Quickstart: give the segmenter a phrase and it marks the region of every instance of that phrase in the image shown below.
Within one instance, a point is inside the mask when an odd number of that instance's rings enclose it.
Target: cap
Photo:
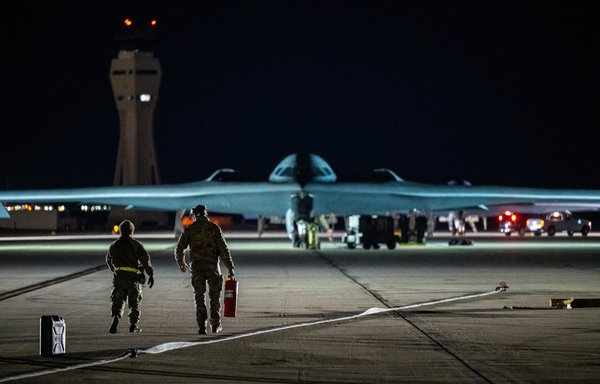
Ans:
[[[191,213],[197,216],[202,216],[206,214],[207,210],[206,206],[202,205],[198,205],[193,208]]]
[[[119,228],[119,232],[123,235],[130,235],[134,232],[135,228],[134,224],[130,221],[128,220],[124,220],[120,223]]]

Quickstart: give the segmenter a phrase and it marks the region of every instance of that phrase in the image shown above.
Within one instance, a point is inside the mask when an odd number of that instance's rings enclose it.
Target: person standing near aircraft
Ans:
[[[196,317],[199,329],[197,334],[206,334],[208,315],[205,303],[205,296],[208,284],[208,294],[210,302],[210,323],[212,333],[217,333],[222,330],[220,310],[221,293],[223,288],[223,277],[221,273],[219,260],[223,261],[227,268],[231,277],[235,276],[234,265],[232,258],[220,227],[209,220],[207,210],[204,205],[198,205],[192,209],[192,216],[193,223],[186,227],[184,231],[180,236],[175,251],[175,259],[182,273],[191,270],[196,312]],[[187,265],[185,261],[185,251],[189,246],[191,266]]]
[[[140,306],[142,299],[142,284],[140,281],[140,275],[141,271],[137,266],[141,264],[148,275],[148,287],[152,288],[154,281],[154,272],[149,255],[142,244],[131,237],[135,229],[134,225],[130,220],[125,220],[120,223],[119,228],[120,235],[119,239],[112,243],[106,255],[106,262],[108,266],[113,273],[113,287],[111,295],[111,308],[112,322],[108,332],[113,334],[117,332],[117,328],[119,320],[123,314],[125,301],[127,301],[129,308],[129,314],[130,332],[142,332],[138,326],[140,315]]]
[[[257,227],[258,237],[260,238],[264,232],[265,228],[265,220],[264,216],[260,215],[259,215],[257,219]]]

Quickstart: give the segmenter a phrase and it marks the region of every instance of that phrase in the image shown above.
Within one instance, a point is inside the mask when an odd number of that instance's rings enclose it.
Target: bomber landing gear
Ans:
[[[308,223],[304,220],[300,220],[296,223],[296,227],[293,234],[293,243],[294,247],[298,248],[313,249],[320,249],[320,243],[318,235],[319,227],[316,223]]]

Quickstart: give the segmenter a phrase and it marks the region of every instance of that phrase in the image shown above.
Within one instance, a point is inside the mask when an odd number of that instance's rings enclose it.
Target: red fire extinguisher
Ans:
[[[234,276],[227,276],[225,283],[224,296],[224,317],[236,317],[237,307],[238,283]]]

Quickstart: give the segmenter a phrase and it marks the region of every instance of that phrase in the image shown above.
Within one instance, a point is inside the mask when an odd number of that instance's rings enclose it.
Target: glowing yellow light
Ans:
[[[118,225],[114,225],[113,228],[113,233],[118,233],[119,231],[119,227]]]
[[[157,25],[157,21],[158,20],[155,19],[151,20],[150,24],[153,26],[156,26]]]
[[[133,23],[131,19],[125,19],[124,22],[125,25],[129,27],[132,26]]]

